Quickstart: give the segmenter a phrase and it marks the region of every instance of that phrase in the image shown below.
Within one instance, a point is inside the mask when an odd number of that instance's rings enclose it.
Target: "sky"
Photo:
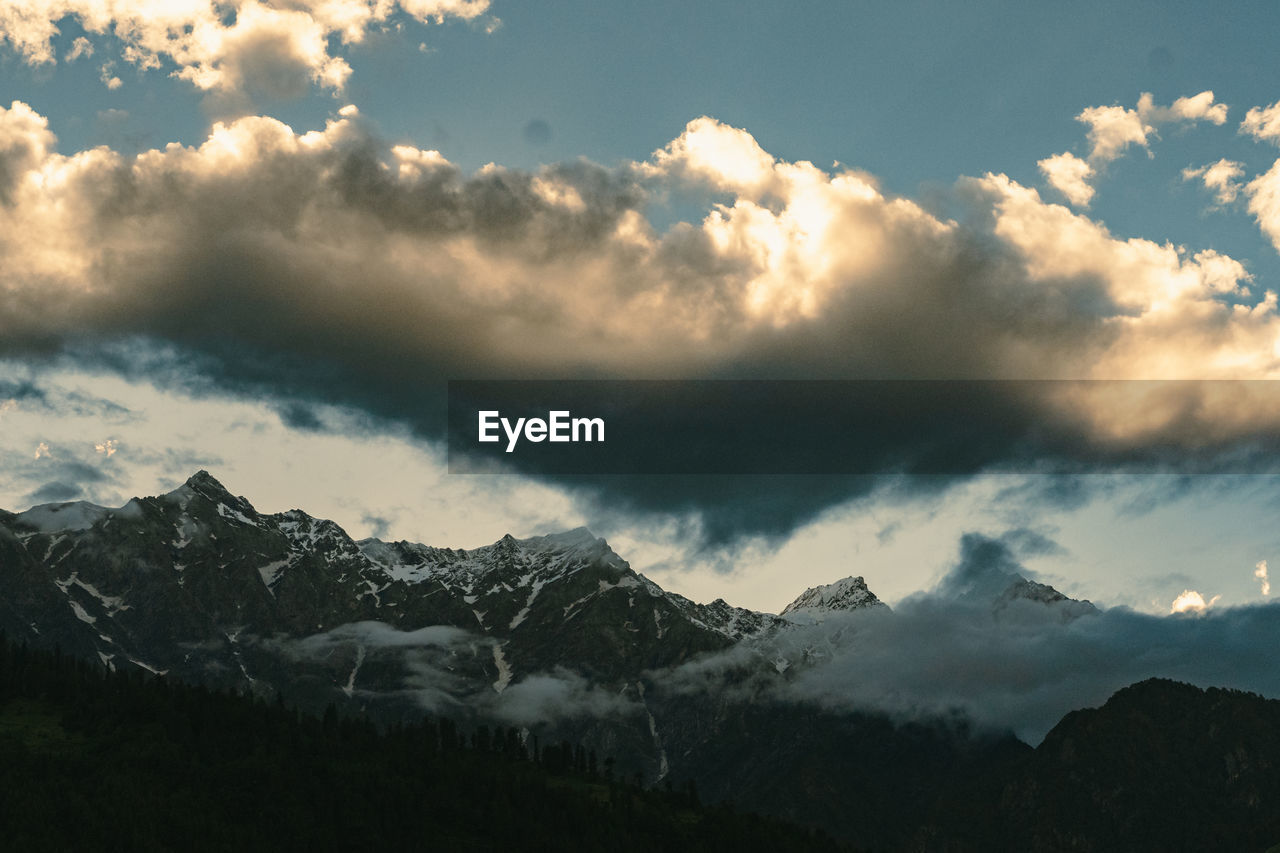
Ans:
[[[1259,605],[1271,600],[1266,562],[1280,560],[1275,461],[1280,415],[1267,383],[1280,369],[1280,70],[1270,38],[1280,14],[1270,3],[1238,3],[1226,17],[1202,3],[965,4],[759,3],[512,4],[498,0],[168,2],[0,1],[0,508],[76,499],[110,505],[172,489],[201,467],[265,512],[299,507],[363,535],[463,548],[585,524],[665,589],[775,612],[807,587],[858,574],[891,604],[934,586],[964,560],[966,535],[1019,543],[1022,570],[1072,596],[1152,614]],[[440,438],[443,389],[451,378],[562,379],[661,379],[1087,380],[1095,384],[994,385],[995,404],[973,424],[1001,437],[1013,411],[1021,439],[943,477],[890,471],[798,478],[567,478],[544,472],[450,475]],[[900,450],[875,421],[856,435],[828,425],[824,438]],[[956,415],[940,403],[919,415],[923,433],[948,430]],[[769,435],[743,430],[741,452],[770,452]]]

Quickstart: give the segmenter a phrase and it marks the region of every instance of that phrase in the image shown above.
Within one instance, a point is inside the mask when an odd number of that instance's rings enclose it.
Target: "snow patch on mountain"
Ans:
[[[505,690],[512,680],[513,671],[511,665],[506,660],[503,648],[503,644],[494,644],[493,649],[493,660],[498,672],[498,678],[492,685],[495,692],[501,694]]]
[[[272,562],[259,568],[258,571],[266,588],[274,594],[272,587],[281,576],[290,562],[286,559]]]

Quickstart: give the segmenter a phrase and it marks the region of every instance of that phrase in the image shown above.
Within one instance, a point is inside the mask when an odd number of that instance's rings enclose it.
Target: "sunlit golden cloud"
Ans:
[[[170,64],[177,68],[171,73],[203,91],[233,92],[254,88],[276,96],[297,96],[313,85],[340,91],[352,71],[345,59],[334,51],[334,44],[360,43],[372,28],[385,24],[398,11],[424,22],[454,18],[474,20],[486,14],[490,0],[289,0],[233,0],[229,3],[206,0],[155,3],[142,0],[33,0],[24,3],[0,2],[0,35],[26,62],[37,65],[57,62],[52,41],[63,23],[70,21],[85,29],[88,37],[77,38],[64,61],[95,54],[94,38],[118,43],[122,61],[143,70],[157,70]],[[108,88],[118,88],[122,81],[104,64],[101,77]]]

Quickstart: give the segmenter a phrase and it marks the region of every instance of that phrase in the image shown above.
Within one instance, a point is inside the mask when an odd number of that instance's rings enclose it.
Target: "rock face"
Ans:
[[[475,660],[457,667],[499,692],[517,675],[564,666],[594,681],[610,682],[681,662],[776,626],[777,618],[730,606],[722,601],[703,606],[667,592],[634,571],[603,541],[584,529],[521,540],[507,536],[492,545],[468,551],[370,539],[354,542],[339,526],[297,510],[266,516],[201,470],[173,493],[134,500],[115,510],[84,504],[47,505],[4,517],[0,532],[0,568],[8,591],[0,623],[12,637],[59,644],[69,652],[98,657],[111,666],[132,666],[222,685],[261,690],[275,682],[262,667],[290,641],[323,636],[350,625],[378,623],[404,633],[430,626],[451,626],[467,637]]]
[[[866,785],[867,811],[884,811],[910,791],[933,787],[960,758],[942,729],[894,739],[895,727],[878,718],[802,711],[771,696],[769,684],[781,684],[815,657],[805,648],[783,662],[776,650],[787,632],[866,608],[884,608],[860,577],[805,592],[781,617],[731,606],[722,599],[702,605],[659,588],[585,529],[461,550],[404,542],[354,541],[337,525],[299,510],[265,515],[202,470],[168,495],[133,500],[117,510],[82,504],[47,505],[0,517],[0,625],[12,639],[53,646],[117,669],[135,667],[192,682],[239,690],[321,711],[330,703],[388,721],[441,713],[474,724],[516,725],[544,741],[569,739],[616,760],[616,772],[651,782],[695,780],[707,800],[731,799],[821,826],[842,813],[839,779],[851,760],[875,767],[903,766],[888,784]],[[883,841],[894,832],[887,816],[883,828],[863,813],[858,830]],[[704,661],[733,670],[701,682]]]
[[[264,515],[202,470],[173,492],[109,509],[82,503],[47,505],[0,517],[0,626],[12,638],[62,649],[116,668],[135,667],[193,682],[284,698],[315,710],[337,702],[391,721],[428,712],[522,724],[550,715],[559,721],[543,733],[597,744],[628,769],[655,780],[670,772],[645,676],[776,630],[785,623],[775,616],[734,607],[720,600],[704,605],[662,590],[585,529],[520,540],[507,536],[487,547],[463,550],[373,539],[354,541],[338,525],[298,510]]]

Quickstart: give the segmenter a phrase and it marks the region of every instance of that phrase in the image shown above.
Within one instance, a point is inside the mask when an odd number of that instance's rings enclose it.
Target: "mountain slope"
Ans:
[[[700,805],[690,792],[643,791],[600,772],[592,757],[562,744],[536,750],[513,730],[460,732],[445,721],[426,720],[380,732],[367,723],[326,712],[323,718],[225,693],[104,669],[61,655],[21,648],[0,637],[0,818],[6,850],[359,850],[372,849],[649,851],[654,849],[823,851],[840,849],[828,839],[776,821]]]
[[[1077,710],[1066,715],[1037,748],[1018,761],[950,793],[942,801],[919,849],[967,851],[1006,850],[1043,851],[1139,851],[1268,850],[1280,843],[1280,812],[1273,807],[1280,799],[1280,702],[1233,690],[1205,689],[1163,679],[1149,679],[1118,691],[1101,708]]]
[[[78,654],[95,655],[114,666],[136,665],[154,671],[251,688],[266,676],[259,642],[270,637],[305,638],[363,622],[379,622],[405,632],[442,624],[464,630],[477,641],[463,674],[500,690],[519,674],[566,665],[592,679],[609,681],[677,663],[772,626],[774,619],[723,604],[699,605],[667,592],[631,570],[605,543],[584,530],[520,541],[508,536],[487,547],[467,551],[367,540],[356,543],[334,523],[295,510],[273,515],[260,514],[246,499],[233,496],[206,472],[200,472],[175,491],[159,497],[135,499],[115,511],[86,504],[41,506],[7,518],[0,539],[7,588],[23,592],[0,615],[11,635],[43,638]]]

